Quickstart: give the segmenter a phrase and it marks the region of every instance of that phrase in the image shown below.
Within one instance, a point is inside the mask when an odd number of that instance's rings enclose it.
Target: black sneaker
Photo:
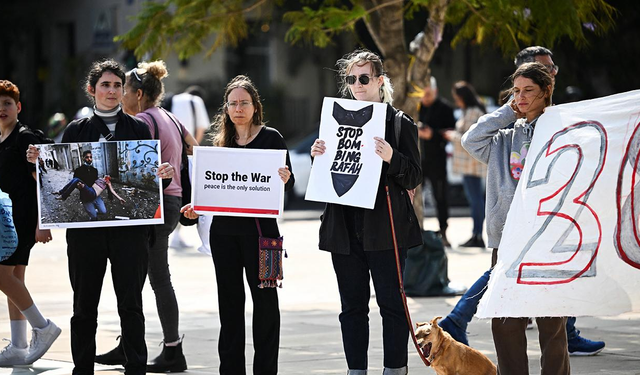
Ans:
[[[122,345],[122,341],[120,341],[117,347],[106,353],[100,355],[96,355],[95,362],[100,364],[107,365],[120,365],[124,366],[126,362],[126,357],[123,350]],[[119,335],[117,339],[121,339]]]
[[[473,235],[469,240],[464,243],[459,245],[459,247],[475,247],[484,248],[485,244],[481,236],[477,236]]]

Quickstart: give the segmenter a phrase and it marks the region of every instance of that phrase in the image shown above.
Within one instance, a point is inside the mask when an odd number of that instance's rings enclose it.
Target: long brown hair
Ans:
[[[234,138],[237,134],[233,123],[228,113],[226,105],[227,105],[228,97],[233,89],[242,88],[250,94],[255,111],[252,118],[252,125],[263,125],[263,108],[258,91],[249,77],[242,75],[238,75],[226,85],[223,102],[213,123],[215,134],[213,137],[213,145],[221,147],[233,147],[235,144]]]
[[[553,84],[553,78],[546,67],[542,64],[538,62],[531,62],[520,65],[510,78],[512,83],[519,77],[523,77],[532,80],[535,84],[539,86],[541,90],[544,94],[548,94],[545,99],[545,106],[550,106],[554,87]],[[513,86],[510,90],[510,94],[513,95]]]

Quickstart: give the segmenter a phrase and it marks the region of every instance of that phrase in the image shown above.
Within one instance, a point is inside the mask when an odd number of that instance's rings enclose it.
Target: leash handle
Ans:
[[[389,186],[385,184],[387,203],[389,214],[392,237],[395,255],[396,265],[399,284],[399,289],[402,299],[406,317],[411,335],[413,343],[420,357],[426,366],[428,367],[432,364],[425,356],[418,344],[407,303],[406,296],[404,288],[402,272],[400,264],[400,260],[399,251],[397,243],[391,202],[389,190]]]

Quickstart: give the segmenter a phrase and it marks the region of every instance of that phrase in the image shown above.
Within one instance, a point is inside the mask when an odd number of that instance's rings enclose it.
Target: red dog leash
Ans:
[[[385,187],[392,235],[392,237],[395,254],[396,265],[400,291],[407,320],[413,343],[424,364],[429,367],[432,363],[425,356],[418,344],[415,334],[406,298],[403,281],[403,277],[400,262],[399,251],[397,243],[391,202],[388,184]]]

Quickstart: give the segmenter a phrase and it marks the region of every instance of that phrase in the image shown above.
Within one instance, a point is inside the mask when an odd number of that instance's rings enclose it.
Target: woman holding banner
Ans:
[[[474,158],[488,165],[486,204],[491,210],[487,218],[488,247],[493,248],[492,267],[497,263],[498,248],[509,209],[516,190],[538,118],[551,103],[553,88],[553,78],[545,66],[537,62],[522,64],[511,77],[512,83],[511,93],[513,97],[508,103],[492,113],[481,117],[462,138],[462,145]],[[528,317],[521,318],[493,318],[492,323],[492,331],[498,359],[498,367],[500,375],[517,375],[529,373],[526,331]],[[567,346],[566,317],[540,317],[535,319],[538,326],[541,351],[541,374],[570,374],[570,366]]]
[[[368,364],[367,353],[369,342],[369,324],[370,274],[373,281],[377,301],[383,321],[384,375],[403,375],[408,373],[407,363],[408,359],[407,345],[409,333],[399,286],[385,187],[389,186],[402,270],[408,249],[422,243],[421,232],[408,192],[420,184],[422,177],[418,144],[417,129],[412,119],[404,114],[401,119],[400,135],[396,140],[394,119],[399,111],[391,106],[393,90],[389,79],[385,74],[380,56],[366,50],[356,50],[337,61],[342,83],[341,92],[344,96],[350,95],[357,100],[388,103],[384,139],[375,137],[375,153],[384,161],[373,210],[328,203],[321,218],[319,249],[331,252],[333,265],[337,278],[342,306],[340,317],[343,344],[350,375],[366,375]],[[322,155],[326,150],[324,141],[317,139],[311,149],[312,157]]]
[[[254,374],[277,375],[280,325],[280,317],[277,290],[270,287],[261,288],[258,272],[259,257],[258,240],[258,229],[254,217],[238,217],[216,216],[210,228],[210,242],[216,275],[221,327],[218,347],[220,359],[220,375],[245,374],[245,333],[244,308],[245,296],[243,277],[243,268],[251,292],[254,308],[253,312]],[[278,131],[263,124],[263,109],[259,94],[252,81],[246,76],[238,75],[226,85],[223,104],[214,122],[216,131],[213,141],[214,145],[220,147],[287,150],[286,144]],[[263,236],[275,238],[280,236],[276,220],[260,218],[259,223]],[[295,185],[288,153],[285,167],[279,168],[278,173],[285,186],[285,190],[289,190]],[[181,209],[185,216],[192,219],[198,217],[190,204]]]
[[[96,349],[95,337],[97,328],[98,306],[107,262],[110,261],[113,284],[117,300],[122,332],[120,340],[127,360],[124,366],[127,374],[145,374],[147,355],[144,316],[142,306],[142,291],[146,277],[149,245],[154,235],[153,226],[125,226],[121,227],[94,227],[67,229],[67,250],[70,280],[74,292],[73,313],[71,320],[71,348],[74,364],[73,374],[93,374]],[[104,60],[93,63],[86,79],[86,93],[95,104],[92,116],[71,122],[66,128],[62,139],[63,143],[135,140],[143,140],[152,138],[147,126],[144,122],[124,113],[121,107],[125,79],[125,74],[120,65],[113,60]],[[173,168],[167,163],[161,163],[156,174],[167,181],[173,177]],[[30,161],[36,161],[39,154],[37,148],[30,146],[27,156]]]

